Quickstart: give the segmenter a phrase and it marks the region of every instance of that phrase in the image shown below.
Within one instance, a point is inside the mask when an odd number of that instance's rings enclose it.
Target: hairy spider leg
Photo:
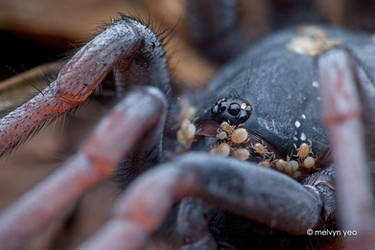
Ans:
[[[115,208],[113,217],[103,228],[79,249],[141,249],[147,239],[162,223],[172,205],[177,201],[187,197],[200,198],[213,205],[218,205],[222,208],[261,223],[292,234],[299,235],[305,234],[307,229],[317,227],[322,223],[321,212],[325,205],[322,200],[319,192],[314,185],[302,185],[291,178],[274,170],[262,168],[250,162],[239,161],[232,158],[225,158],[204,153],[195,152],[186,154],[172,161],[161,165],[152,169],[134,181],[119,199]],[[335,192],[325,185],[321,185],[328,192]]]
[[[112,24],[78,51],[60,71],[56,80],[36,96],[4,117],[0,121],[0,155],[27,139],[34,132],[53,119],[58,115],[76,106],[86,100],[87,98],[102,81],[105,76],[115,67],[117,78],[116,87],[125,84],[147,84],[159,87],[169,99],[170,92],[169,79],[162,48],[155,35],[146,27],[137,21],[126,16],[122,16],[122,18]]]
[[[350,246],[356,249],[360,246],[361,249],[375,249],[375,227],[373,191],[371,187],[370,173],[367,163],[366,151],[365,147],[361,105],[356,87],[355,81],[358,77],[352,67],[358,67],[354,63],[353,58],[343,49],[337,48],[329,51],[321,55],[318,60],[318,65],[319,77],[321,84],[321,110],[323,119],[328,131],[328,135],[333,149],[332,155],[336,167],[337,177],[337,195],[341,226],[345,230],[356,230],[357,234],[355,237],[344,237]]]
[[[107,177],[112,173],[123,156],[133,149],[134,144],[146,135],[155,139],[152,146],[159,147],[166,114],[166,101],[164,95],[155,87],[140,87],[132,91],[103,119],[81,147],[78,153],[69,159],[62,167],[8,208],[0,217],[0,243],[1,249],[14,249],[20,247],[24,241],[40,230],[55,216],[81,195]]]

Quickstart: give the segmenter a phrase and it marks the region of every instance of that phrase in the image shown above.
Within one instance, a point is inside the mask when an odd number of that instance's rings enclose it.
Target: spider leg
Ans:
[[[107,74],[115,67],[117,88],[121,92],[125,83],[129,86],[134,83],[152,85],[160,88],[169,99],[170,93],[169,79],[162,48],[156,37],[148,28],[131,18],[124,16],[119,20],[113,23],[105,30],[79,50],[61,70],[58,75],[57,79],[53,82],[39,94],[1,119],[0,124],[0,155],[23,141],[36,130],[40,128],[58,115],[72,108],[86,100]]]
[[[217,245],[215,240],[209,231],[209,207],[203,202],[205,201],[189,198],[188,198],[181,201],[179,205],[176,224],[176,230],[184,243],[184,246],[180,249],[183,250],[205,249],[210,250],[217,249]]]
[[[218,249],[217,244],[215,241],[215,240],[212,235],[208,232],[206,232],[206,234],[199,240],[193,243],[189,244],[187,244],[181,247],[181,250],[213,250]]]
[[[152,130],[163,126],[166,114],[166,102],[164,96],[158,89],[151,87],[140,88],[130,92],[124,100],[118,104],[106,118],[102,120],[98,126],[81,147],[78,153],[70,159],[55,173],[26,194],[3,213],[0,218],[0,244],[2,249],[13,249],[18,247],[34,233],[38,232],[49,220],[59,213],[83,193],[111,174],[123,156],[133,149],[133,145],[145,135],[157,138],[150,132],[162,134],[162,129]],[[155,142],[156,147],[161,145]]]
[[[305,234],[307,229],[319,226],[322,222],[321,213],[324,206],[319,190],[313,185],[308,184],[304,186],[289,177],[274,170],[262,168],[252,163],[240,161],[232,158],[224,158],[204,153],[188,153],[172,162],[163,164],[147,172],[135,181],[131,185],[120,198],[114,210],[114,216],[98,234],[82,246],[80,249],[140,249],[149,235],[158,228],[173,204],[180,199],[187,197],[200,198],[211,204],[270,226],[296,235]],[[320,185],[327,192],[335,192],[326,185]],[[332,184],[333,179],[328,176],[325,181]]]
[[[345,239],[354,249],[357,246],[361,248],[375,249],[375,242],[374,238],[375,232],[374,203],[369,170],[367,164],[367,160],[365,147],[361,105],[356,87],[355,81],[359,79],[354,69],[356,66],[353,59],[345,50],[337,48],[329,51],[320,56],[318,62],[318,68],[321,85],[321,94],[322,98],[321,107],[323,119],[328,131],[329,138],[332,145],[333,153],[333,159],[336,165],[337,177],[337,189],[338,203],[341,225],[344,230],[356,230],[357,234],[355,237],[346,237]]]
[[[201,52],[209,58],[220,63],[222,63],[233,57],[243,50],[247,44],[248,40],[244,38],[244,33],[240,30],[240,26],[237,14],[237,8],[238,0],[208,0],[204,1],[194,0],[188,0],[186,3],[186,13],[188,21],[191,38]]]
[[[361,113],[363,122],[366,151],[370,161],[370,167],[374,169],[375,159],[375,144],[373,143],[375,140],[375,135],[373,132],[375,129],[375,118],[373,114],[375,113],[375,79],[357,58],[352,57],[352,59],[357,66],[358,67],[353,67],[354,73],[354,79],[360,100],[362,106],[363,112]],[[359,79],[360,75],[364,76],[370,81],[364,81]]]

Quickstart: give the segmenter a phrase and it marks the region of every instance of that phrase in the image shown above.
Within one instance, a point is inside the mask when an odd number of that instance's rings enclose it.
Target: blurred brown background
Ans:
[[[0,0],[0,113],[4,114],[30,97],[52,80],[64,60],[100,30],[100,26],[118,16],[118,12],[153,20],[153,26],[160,30],[166,29],[171,30],[171,40],[166,47],[173,84],[197,88],[202,87],[219,67],[199,55],[189,41],[185,16],[183,0],[140,0],[136,1],[116,0]],[[80,140],[86,136],[92,126],[106,110],[97,100],[91,100],[74,114],[65,115],[10,154],[0,159],[0,209],[2,209],[49,174],[77,149]],[[113,181],[109,180],[93,190],[71,206],[63,215],[54,222],[41,234],[28,244],[27,249],[68,249],[75,246],[90,235],[108,218],[110,209],[119,191]],[[240,13],[251,13],[243,16],[241,24],[246,31],[252,29],[252,35],[259,37],[280,27],[273,23],[291,24],[287,20],[296,19],[309,9],[293,0],[258,1],[254,0],[242,0]],[[373,3],[369,1],[331,0],[333,1],[316,0],[316,10],[320,12],[318,19],[323,22],[336,24],[373,32],[374,21],[372,17]],[[29,70],[38,66],[37,70]]]

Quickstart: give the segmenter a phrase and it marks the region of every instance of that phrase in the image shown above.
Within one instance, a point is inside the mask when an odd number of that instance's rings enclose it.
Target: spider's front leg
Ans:
[[[18,247],[28,238],[40,230],[49,221],[90,188],[109,176],[114,170],[119,162],[125,154],[134,150],[134,145],[146,134],[151,147],[155,147],[157,152],[160,152],[160,143],[166,115],[166,101],[162,93],[155,88],[148,87],[138,89],[130,92],[123,101],[119,103],[107,117],[103,119],[94,132],[81,147],[78,153],[66,162],[59,170],[26,194],[14,204],[7,209],[0,217],[0,243],[1,249],[14,249]]]
[[[94,90],[108,73],[114,69],[116,86],[120,97],[126,89],[134,83],[152,85],[160,88],[169,99],[170,93],[169,78],[162,47],[157,38],[148,28],[130,17],[122,16],[122,18],[114,23],[79,50],[61,70],[56,80],[36,96],[4,117],[0,121],[0,155],[24,141],[27,137],[60,114],[82,103]]]
[[[360,79],[360,75],[365,76],[364,70],[346,50],[336,48],[329,51],[320,56],[318,63],[319,74],[321,85],[322,100],[321,107],[324,120],[333,150],[333,157],[337,171],[337,195],[341,227],[345,230],[356,233],[354,237],[344,237],[350,246],[356,249],[375,249],[375,230],[374,201],[369,168],[367,159],[374,161],[374,152],[370,150],[374,148],[374,132],[375,122],[371,111],[375,110],[374,95],[370,90],[374,88],[375,84],[369,75]],[[368,146],[367,155],[365,145]]]
[[[291,178],[274,170],[262,168],[250,162],[244,162],[230,158],[224,158],[204,153],[189,153],[169,163],[164,164],[149,171],[135,181],[126,191],[117,204],[114,217],[98,235],[82,246],[82,249],[140,249],[149,235],[159,227],[172,205],[177,201],[186,197],[200,198],[211,204],[289,233],[298,235],[305,234],[307,229],[314,228],[320,225],[326,217],[333,215],[324,213],[330,210],[331,214],[334,209],[325,209],[331,203],[325,199],[332,199],[334,191],[330,187],[333,183],[333,176],[324,174],[324,180],[311,184],[302,185]],[[321,196],[321,189],[328,195]]]

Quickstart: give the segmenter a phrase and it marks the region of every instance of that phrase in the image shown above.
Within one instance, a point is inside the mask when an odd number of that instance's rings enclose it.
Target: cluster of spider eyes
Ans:
[[[233,126],[226,122],[222,122],[216,136],[219,142],[217,145],[210,149],[211,153],[227,157],[232,156],[241,160],[248,160],[252,152],[258,159],[258,165],[268,168],[272,168],[290,175],[297,176],[299,172],[297,171],[302,169],[309,170],[313,169],[315,165],[315,157],[312,151],[311,142],[309,144],[305,143],[301,143],[299,147],[295,146],[295,152],[291,152],[291,154],[284,159],[276,158],[275,153],[270,151],[269,150],[266,145],[260,142],[248,145],[246,143],[249,137],[248,131],[244,128]]]
[[[239,124],[243,123],[247,121],[251,115],[252,111],[252,107],[246,100],[239,98],[230,97],[226,98],[222,98],[215,103],[211,109],[211,113],[213,120],[219,122],[224,121],[228,121],[232,124]]]

